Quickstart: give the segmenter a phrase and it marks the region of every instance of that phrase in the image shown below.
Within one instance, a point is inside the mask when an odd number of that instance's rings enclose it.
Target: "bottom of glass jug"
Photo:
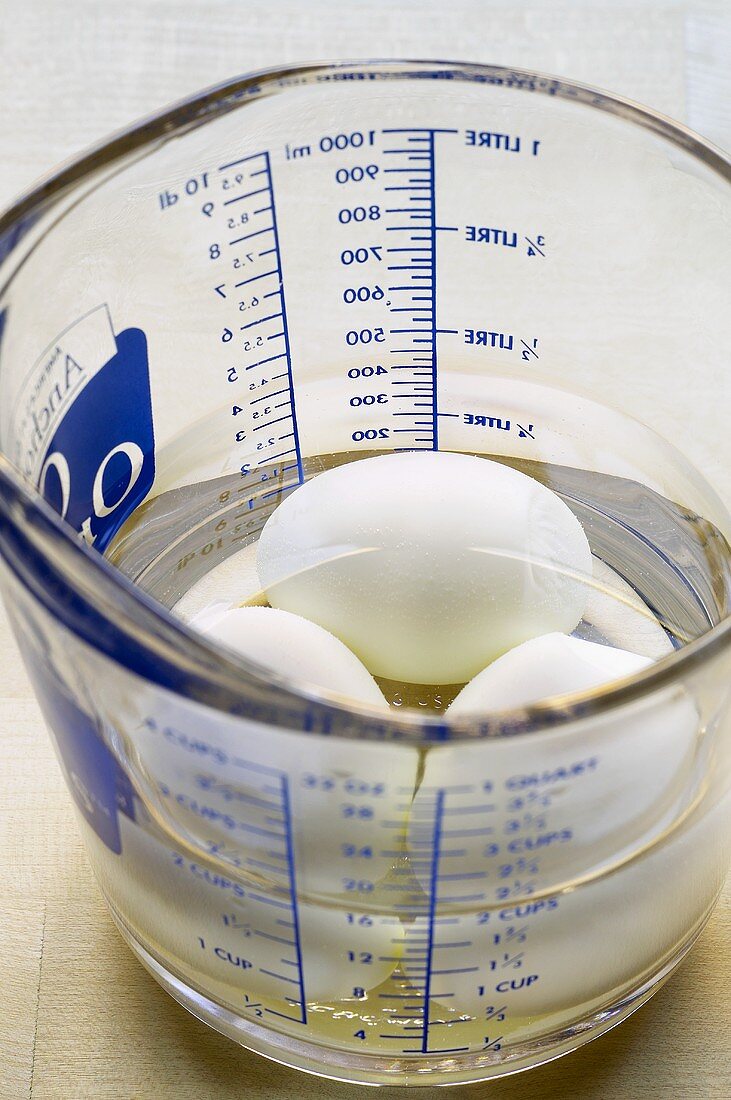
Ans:
[[[140,939],[106,896],[111,914],[121,934],[145,968],[173,998],[199,1020],[240,1045],[270,1060],[316,1076],[349,1083],[376,1086],[444,1086],[473,1083],[520,1073],[538,1067],[570,1053],[611,1030],[644,1005],[672,975],[700,935],[713,909],[712,905],[679,946],[649,977],[592,1013],[562,1028],[498,1051],[460,1053],[455,1055],[423,1055],[416,1058],[395,1058],[378,1055],[360,1055],[302,1040],[264,1028],[216,1003],[174,974]]]

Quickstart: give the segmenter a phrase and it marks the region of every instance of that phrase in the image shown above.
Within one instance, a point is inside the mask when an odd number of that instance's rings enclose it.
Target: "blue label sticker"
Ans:
[[[122,848],[118,816],[119,810],[135,821],[134,791],[129,778],[101,737],[93,719],[76,705],[56,679],[52,671],[35,660],[26,645],[20,642],[27,669],[44,717],[55,738],[69,788],[82,815],[107,847],[117,854],[121,854]]]
[[[146,336],[141,330],[132,328],[115,335],[117,351],[78,391],[45,447],[45,458],[39,478],[39,486],[45,497],[88,542],[103,551],[119,528],[151,490],[155,471],[154,437]],[[75,369],[81,374],[82,368],[67,356],[66,374]],[[67,389],[75,380],[66,378]]]

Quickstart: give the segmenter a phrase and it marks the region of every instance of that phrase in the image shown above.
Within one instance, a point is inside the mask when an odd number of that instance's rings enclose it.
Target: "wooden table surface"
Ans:
[[[535,68],[607,87],[678,117],[720,144],[731,145],[731,22],[726,1],[694,4],[673,0],[564,0],[493,2],[454,0],[443,6],[423,0],[236,2],[232,0],[130,0],[123,4],[83,0],[0,0],[0,204],[59,160],[132,119],[193,90],[248,69],[288,61],[349,56],[455,57]],[[300,1075],[241,1050],[184,1013],[149,977],[119,938],[94,883],[74,823],[68,796],[4,616],[0,614],[0,742],[0,1100],[72,1100],[112,1098],[207,1100],[230,1097],[352,1100],[364,1090]],[[696,947],[674,978],[646,1007],[607,1037],[543,1069],[491,1084],[454,1088],[450,1096],[502,1100],[623,1100],[667,1097],[676,1100],[727,1100],[731,1095],[731,1021],[727,991],[731,977],[731,911],[728,891]],[[384,1099],[404,1095],[404,1090],[385,1088]],[[432,1088],[417,1090],[416,1096],[437,1096]]]

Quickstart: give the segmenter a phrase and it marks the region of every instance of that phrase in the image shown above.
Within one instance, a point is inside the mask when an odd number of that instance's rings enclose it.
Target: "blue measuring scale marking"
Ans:
[[[222,201],[221,244],[211,244],[209,254],[213,260],[220,255],[229,261],[226,280],[214,287],[217,294],[231,304],[231,315],[220,339],[230,345],[236,357],[228,372],[228,380],[236,385],[232,392],[232,413],[235,419],[248,406],[252,419],[251,429],[235,429],[235,440],[253,446],[257,466],[281,460],[283,473],[296,470],[298,485],[304,480],[292,375],[292,361],[276,208],[269,151],[262,151],[233,160],[218,167],[218,186]]]
[[[279,885],[270,884],[260,892],[246,887],[246,899],[250,904],[279,911],[274,923],[280,931],[275,934],[263,928],[251,927],[252,935],[282,945],[282,954],[280,960],[281,966],[292,968],[286,973],[259,966],[258,971],[281,986],[281,999],[291,1007],[294,1014],[283,1013],[271,1008],[262,1008],[265,1013],[296,1023],[307,1024],[307,1011],[297,887],[289,779],[285,773],[277,769],[236,757],[230,760],[230,764],[247,772],[247,795],[238,797],[247,804],[246,821],[239,826],[252,835],[266,840],[267,848],[265,860],[247,856],[242,862],[237,858],[232,861],[241,867],[241,862],[256,869],[263,868],[281,881]],[[217,845],[211,851],[218,851]]]
[[[227,162],[217,169],[227,243],[220,246],[226,272],[234,265],[235,280],[213,288],[232,304],[234,314],[221,337],[236,356],[228,370],[234,417],[245,411],[252,422],[239,431],[234,419],[234,438],[243,444],[254,470],[271,462],[283,463],[284,484],[276,493],[289,490],[304,481],[298,415],[307,416],[308,407],[297,408],[298,362],[293,362],[281,252],[288,253],[287,226],[280,242],[275,191],[279,180],[282,203],[290,198],[289,175],[306,172],[310,157],[328,156],[337,149],[333,164],[336,189],[331,194],[321,179],[323,218],[310,242],[311,252],[327,267],[334,257],[321,250],[328,239],[330,216],[351,233],[358,223],[378,237],[337,239],[343,272],[351,279],[362,264],[385,267],[387,329],[375,325],[368,312],[359,315],[359,325],[344,333],[350,356],[372,345],[370,352],[387,356],[388,368],[345,358],[346,375],[361,387],[365,378],[390,374],[389,393],[357,392],[347,399],[351,408],[363,406],[365,417],[348,432],[353,444],[388,438],[395,450],[439,450],[442,418],[463,419],[463,412],[440,409],[439,378],[439,338],[459,335],[459,330],[443,326],[439,314],[439,241],[444,233],[459,234],[460,226],[440,222],[438,186],[444,174],[439,162],[453,153],[459,142],[459,129],[425,126],[389,128],[329,136],[302,145],[296,157],[287,144],[283,163],[278,149],[258,151]],[[468,422],[478,427],[517,431],[521,438],[533,438],[533,427],[479,412],[468,414]],[[338,298],[349,304],[377,302],[385,296],[383,286],[338,287]],[[330,210],[346,193],[364,205]],[[376,161],[365,166],[350,163],[349,157],[360,158],[367,147]],[[333,348],[338,346],[337,310],[333,301]],[[388,427],[372,419],[370,411],[388,416]],[[296,327],[298,302],[296,298],[291,309]],[[494,334],[477,333],[476,342]],[[380,202],[370,202],[376,187]],[[323,323],[329,320],[325,298]],[[286,474],[297,471],[287,484]]]
[[[457,995],[450,982],[452,976],[475,973],[475,984],[479,985],[480,964],[486,962],[474,941],[465,930],[455,907],[487,905],[488,891],[481,886],[488,875],[485,870],[451,871],[448,860],[465,855],[460,844],[464,839],[491,835],[494,830],[490,817],[495,811],[495,806],[482,800],[476,788],[456,785],[423,790],[424,798],[413,805],[414,829],[410,835],[411,867],[422,883],[426,895],[419,903],[415,895],[397,908],[407,911],[420,921],[420,930],[407,935],[401,968],[412,991],[397,995],[399,999],[411,1002],[402,1006],[403,1011],[390,1014],[389,1024],[394,1030],[380,1033],[379,1039],[414,1044],[401,1047],[401,1052],[411,1054],[444,1054],[464,1052],[473,1049],[473,1045],[448,1045],[433,1033],[435,1027],[459,1028],[460,1024],[474,1022],[463,1018],[434,1019],[432,1006],[435,1002],[448,1004]],[[475,947],[475,961],[468,966],[455,965],[450,953],[453,949],[468,950]],[[500,1042],[500,1037],[486,1042],[486,1048]],[[397,828],[398,822],[383,822],[387,828]]]
[[[391,416],[403,418],[394,433],[411,437],[401,450],[437,450],[439,445],[437,285],[437,233],[452,228],[437,225],[435,148],[437,135],[458,133],[453,129],[425,128],[395,128],[382,130],[386,144],[382,152],[391,158],[384,171],[392,180],[384,187],[389,203],[383,210],[392,222],[385,227],[387,233],[400,235],[386,249],[389,259],[388,272],[397,273],[388,289],[391,299],[390,313],[404,315],[389,330],[392,338],[390,352],[398,361],[391,365],[391,371],[404,372],[393,385],[407,385],[410,392],[394,394],[393,400],[411,401],[411,406],[403,406]]]

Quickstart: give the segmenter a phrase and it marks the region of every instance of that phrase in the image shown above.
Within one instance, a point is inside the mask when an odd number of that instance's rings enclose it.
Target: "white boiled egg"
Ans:
[[[230,609],[210,619],[198,619],[202,632],[229,648],[257,663],[288,677],[305,682],[315,688],[323,688],[349,699],[385,710],[389,708],[375,681],[357,657],[337,638],[317,624],[287,611],[264,607],[240,607]]]
[[[237,606],[249,606],[266,605],[256,570],[256,543],[251,543],[243,549],[231,555],[213,567],[187,590],[173,608],[173,612],[190,625],[204,631],[218,613]]]
[[[403,859],[403,837],[413,794],[419,783],[421,753],[415,745],[389,744],[385,756],[383,742],[314,735],[198,707],[192,718],[186,702],[169,696],[162,700],[152,689],[136,693],[128,719],[140,732],[134,748],[151,785],[151,800],[172,831],[194,847],[204,841],[256,875],[263,871],[279,874],[275,865],[290,859],[300,897],[342,897],[341,911],[357,907],[359,895],[367,893],[368,906],[391,906],[393,887],[384,883]],[[288,856],[280,820],[285,817],[292,823],[294,847]]]
[[[580,523],[562,500],[539,482],[503,464],[458,453],[412,452],[381,456],[343,465],[317,476],[289,496],[267,521],[258,544],[257,569],[271,605],[305,616],[334,634],[353,650],[373,674],[414,683],[464,683],[501,654],[532,637],[555,630],[571,631],[582,617],[593,571],[590,547]]]
[[[554,1012],[622,985],[654,964],[680,935],[671,890],[689,857],[680,848],[671,856],[672,843],[661,843],[696,795],[704,732],[702,718],[690,692],[676,686],[567,722],[519,735],[449,742],[430,747],[425,756],[422,781],[413,801],[407,839],[412,869],[426,890],[440,883],[440,899],[473,906],[444,936],[456,949],[442,952],[437,936],[433,953],[437,968],[449,966],[450,980],[440,988],[451,997],[444,1005],[474,1015],[484,1014],[486,989],[508,1015]],[[643,670],[653,663],[648,657],[575,638],[552,634],[530,640],[502,657],[467,684],[447,712],[447,719],[491,714],[552,697],[596,688]],[[476,958],[489,982],[473,973]],[[693,864],[694,883],[706,875]],[[425,933],[417,921],[414,941]]]
[[[529,640],[506,653],[472,679],[456,697],[446,711],[450,718],[498,712],[527,705],[549,697],[588,690],[630,675],[653,664],[652,659],[630,652],[553,632]]]
[[[388,910],[353,911],[352,898],[346,906],[331,908],[300,901],[297,907],[298,935],[293,931],[287,888],[287,865],[256,890],[241,885],[241,870],[212,869],[195,857],[169,851],[170,847],[121,814],[120,827],[123,858],[112,852],[83,820],[82,827],[94,867],[119,910],[153,943],[164,944],[184,976],[192,975],[210,996],[230,1000],[234,986],[239,996],[296,1002],[302,988],[307,1002],[351,1000],[381,984],[394,971],[402,954],[403,928]]]

